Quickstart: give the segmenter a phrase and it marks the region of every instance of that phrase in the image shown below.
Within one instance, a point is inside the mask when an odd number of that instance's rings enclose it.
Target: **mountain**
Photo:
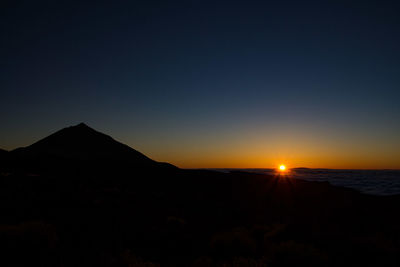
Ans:
[[[0,150],[0,166],[1,168],[4,164],[5,166],[5,161],[7,160],[9,153],[8,151],[1,149]]]
[[[108,167],[117,168],[123,167],[127,168],[132,167],[138,168],[167,166],[172,167],[172,165],[156,162],[130,147],[115,140],[111,137],[95,130],[83,123],[62,129],[39,141],[27,147],[20,148],[10,151],[14,159],[20,162],[25,166],[44,168],[60,167],[60,165],[65,167],[78,165],[81,167],[85,164],[89,167],[95,166],[100,169]]]

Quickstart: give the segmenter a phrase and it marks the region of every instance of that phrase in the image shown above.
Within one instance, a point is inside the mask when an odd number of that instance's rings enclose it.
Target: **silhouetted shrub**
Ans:
[[[267,247],[266,255],[268,259],[272,266],[325,266],[327,261],[327,256],[314,247],[310,245],[306,244],[298,243],[292,240],[278,243],[270,243]]]
[[[208,257],[204,257],[197,259],[192,265],[192,267],[265,267],[269,266],[265,258],[257,259],[250,258],[236,257],[230,260],[216,261]]]
[[[139,257],[135,255],[128,249],[124,251],[121,256],[122,258],[122,265],[128,267],[156,267],[160,266],[160,264],[147,261],[145,261]]]
[[[364,263],[362,265],[399,266],[400,262],[400,250],[396,243],[391,240],[380,233],[372,233],[361,237],[353,238],[352,243],[348,246],[352,246],[351,255],[352,257],[357,259],[357,262]]]
[[[39,221],[37,222],[27,222],[17,225],[0,225],[0,241],[3,253],[2,262],[2,266],[6,266],[23,265],[27,264],[32,265],[47,266],[51,266],[55,260],[54,251],[58,238],[54,227],[52,225]]]
[[[215,266],[215,263],[213,259],[209,257],[200,257],[193,262],[192,267],[211,267]]]
[[[255,241],[247,230],[243,228],[237,228],[230,231],[218,233],[213,236],[210,242],[210,248],[214,254],[223,257],[227,257],[242,256],[246,257],[254,255],[257,247]]]
[[[168,216],[166,222],[167,230],[171,232],[179,232],[183,230],[186,224],[186,221],[183,219],[178,217],[172,216]]]

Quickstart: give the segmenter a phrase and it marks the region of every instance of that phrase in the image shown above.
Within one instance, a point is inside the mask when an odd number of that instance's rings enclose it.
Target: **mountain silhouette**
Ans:
[[[0,168],[4,166],[2,165],[6,165],[6,161],[8,157],[9,153],[8,151],[1,149],[0,150]]]
[[[173,166],[165,163],[159,163],[149,158],[132,148],[115,140],[111,137],[95,130],[83,123],[62,129],[44,138],[29,146],[15,149],[11,153],[14,159],[25,164],[22,165],[36,166],[47,169],[53,167],[50,165],[56,165],[57,168],[63,165],[73,166],[77,164],[81,167],[86,164],[91,167],[95,164],[97,168],[116,167],[120,168],[123,167],[127,168],[132,167],[138,168],[149,167]]]

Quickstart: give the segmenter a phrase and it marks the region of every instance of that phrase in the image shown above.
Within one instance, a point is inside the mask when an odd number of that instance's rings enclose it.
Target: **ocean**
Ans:
[[[350,170],[328,169],[317,169],[300,168],[296,169],[290,169],[287,174],[289,177],[311,181],[327,181],[332,185],[352,188],[367,194],[380,195],[393,195],[400,194],[400,170]],[[262,174],[276,174],[276,169],[212,169],[215,170],[224,172],[237,171],[241,171]]]

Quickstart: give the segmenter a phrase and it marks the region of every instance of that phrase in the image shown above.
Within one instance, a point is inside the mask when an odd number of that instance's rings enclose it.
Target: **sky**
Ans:
[[[366,169],[389,168],[400,169],[400,15],[400,4],[395,1],[208,1],[53,1],[14,1],[4,1],[0,10],[0,147],[9,150],[30,144],[62,128],[82,122],[123,142],[156,160],[168,162],[184,168],[271,168],[283,163],[291,167],[350,168]]]

